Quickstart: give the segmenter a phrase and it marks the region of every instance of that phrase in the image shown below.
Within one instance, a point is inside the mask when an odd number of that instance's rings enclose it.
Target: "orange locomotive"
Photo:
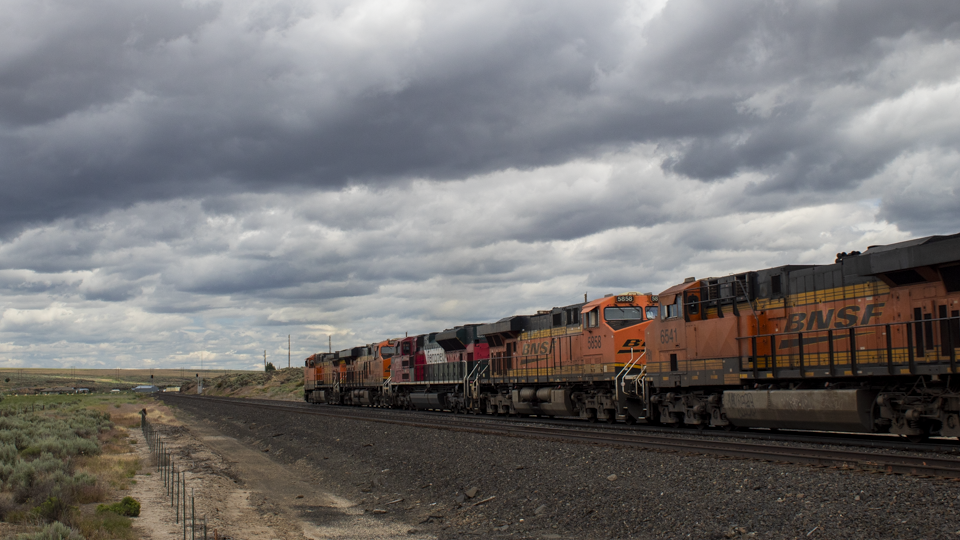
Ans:
[[[638,391],[645,328],[658,314],[651,294],[627,293],[546,311],[530,316],[514,316],[480,327],[479,331],[491,344],[490,368],[482,380],[487,391],[481,393],[482,411],[498,414],[536,414],[554,416],[578,416],[591,421],[600,420],[612,422],[619,418],[631,422],[644,415],[641,397]]]
[[[696,280],[692,278],[659,294],[660,317],[647,328],[646,405],[652,420],[674,425],[789,428],[894,433],[918,439],[934,434],[960,437],[960,379],[957,374],[957,349],[960,345],[960,234],[928,237],[892,245],[871,247],[863,253],[839,254],[835,264],[818,266],[784,266],[724,277]]]
[[[384,341],[378,344],[311,356],[306,362],[304,396],[307,402],[446,410],[496,414],[577,416],[593,421],[636,420],[644,415],[641,379],[644,328],[658,315],[651,294],[628,293],[527,315],[509,317],[492,324],[460,326],[440,332]]]

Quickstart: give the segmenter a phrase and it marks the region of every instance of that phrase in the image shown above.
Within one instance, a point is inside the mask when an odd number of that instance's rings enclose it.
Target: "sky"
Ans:
[[[285,368],[289,346],[294,367],[312,353],[502,318],[622,292],[659,292],[681,281],[788,264],[830,264],[838,252],[960,230],[960,2],[707,0],[608,1],[200,0],[7,0],[0,9],[0,367],[262,369],[263,358]]]

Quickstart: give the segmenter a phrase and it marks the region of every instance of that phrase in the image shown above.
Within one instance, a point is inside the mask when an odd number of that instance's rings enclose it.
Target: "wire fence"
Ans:
[[[194,490],[191,486],[188,497],[185,470],[175,462],[167,444],[162,440],[160,432],[142,415],[141,425],[146,442],[154,459],[157,472],[160,476],[164,486],[166,495],[170,500],[175,512],[175,521],[177,525],[182,524],[183,540],[197,540],[201,537],[198,529],[202,529],[202,539],[207,540],[207,522],[205,514],[201,519],[199,523],[196,515]]]

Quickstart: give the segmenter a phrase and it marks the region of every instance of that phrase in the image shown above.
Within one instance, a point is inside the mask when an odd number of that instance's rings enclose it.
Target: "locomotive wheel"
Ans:
[[[637,423],[637,419],[630,414],[628,413],[627,412],[625,420],[626,424],[630,425],[634,425]]]

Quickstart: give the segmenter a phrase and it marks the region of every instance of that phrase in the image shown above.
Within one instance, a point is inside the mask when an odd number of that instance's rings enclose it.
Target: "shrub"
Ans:
[[[80,472],[65,480],[61,484],[72,502],[85,503],[98,502],[104,499],[106,495],[106,490],[103,486],[99,485],[96,477],[85,472]]]
[[[45,452],[61,457],[67,457],[79,455],[97,455],[101,451],[96,441],[89,439],[72,436],[64,437],[49,436],[35,442],[23,450],[23,455],[28,456],[39,455]]]
[[[37,476],[36,471],[30,462],[19,461],[13,465],[13,469],[9,475],[7,483],[9,487],[16,491],[20,491],[28,489],[33,486]]]
[[[33,513],[43,520],[50,522],[57,522],[65,517],[70,510],[70,506],[62,499],[58,497],[51,496],[42,503],[34,508]]]
[[[109,505],[101,504],[97,506],[97,513],[112,512],[120,516],[139,517],[141,505],[137,500],[128,496],[123,498],[120,502]]]
[[[18,454],[16,446],[8,442],[2,442],[0,445],[0,464],[7,464],[12,465],[18,459]]]
[[[32,534],[21,534],[16,537],[16,540],[86,540],[78,532],[57,521],[48,525],[38,533]]]
[[[14,469],[14,465],[8,464],[0,465],[0,487],[2,487],[3,482],[6,482],[8,478],[12,475]]]
[[[2,493],[0,496],[0,521],[12,521],[7,519],[11,512],[15,511],[18,507],[10,494]]]
[[[38,473],[43,473],[50,474],[57,471],[61,471],[65,469],[65,463],[49,452],[43,452],[40,456],[32,461],[31,464]]]

